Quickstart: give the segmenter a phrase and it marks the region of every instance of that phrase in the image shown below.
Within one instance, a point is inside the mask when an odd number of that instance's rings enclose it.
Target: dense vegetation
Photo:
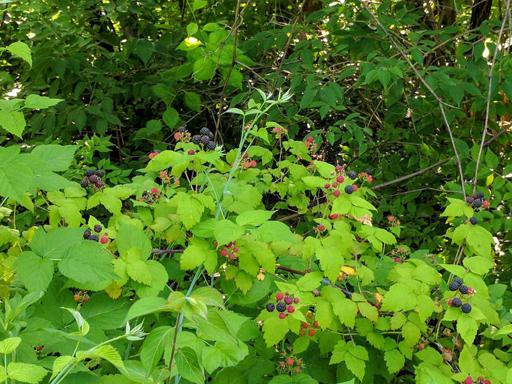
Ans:
[[[0,4],[0,360],[0,382],[106,384],[155,383],[280,384],[389,383],[512,383],[512,246],[511,120],[512,110],[512,24],[510,0],[344,0],[224,0],[2,0]]]

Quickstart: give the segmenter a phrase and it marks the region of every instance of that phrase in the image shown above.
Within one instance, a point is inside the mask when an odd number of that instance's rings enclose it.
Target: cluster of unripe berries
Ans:
[[[474,208],[479,208],[488,209],[490,206],[490,201],[484,199],[484,194],[481,192],[477,192],[476,194],[469,196],[466,197],[466,203],[470,205]]]
[[[77,303],[83,304],[87,303],[90,299],[89,295],[85,292],[80,290],[73,295],[73,300]]]
[[[187,131],[185,127],[181,127],[173,134],[174,138],[176,141],[189,142],[191,138],[191,134]]]
[[[293,356],[288,356],[287,357],[285,353],[281,355],[285,359],[279,362],[279,364],[278,369],[282,371],[287,371],[291,373],[301,373],[304,364],[303,363],[302,359],[298,358],[294,358]]]
[[[241,164],[242,168],[246,169],[251,168],[255,168],[257,165],[257,161],[253,159],[252,159],[245,153],[242,159]]]
[[[299,298],[289,295],[288,292],[284,293],[278,292],[275,297],[277,304],[269,303],[267,304],[266,308],[268,312],[272,312],[276,309],[279,314],[279,319],[286,319],[287,315],[292,313],[296,310],[293,304],[297,304],[300,302]]]
[[[102,232],[103,228],[101,225],[97,224],[93,227],[93,231],[89,228],[88,228],[84,231],[83,236],[84,239],[98,242],[98,241],[102,244],[107,244],[109,240],[108,236],[104,233],[100,238],[100,233]],[[92,232],[94,231],[95,233]]]
[[[204,127],[200,131],[198,135],[193,135],[191,140],[194,144],[201,145],[202,145],[204,149],[209,150],[213,150],[216,148],[216,144],[214,140],[214,136],[213,134],[208,128]]]
[[[306,335],[306,334],[311,337],[315,335],[316,333],[316,329],[320,328],[319,327],[318,321],[314,320],[311,324],[308,322],[303,322],[301,323],[301,327],[299,331],[299,335],[302,336]]]
[[[479,378],[478,376],[476,383],[471,376],[468,376],[463,382],[463,384],[491,384],[491,381],[480,376]]]
[[[474,289],[467,286],[463,284],[463,280],[457,277],[449,285],[449,291],[457,291],[464,295],[471,295],[474,293]],[[456,296],[448,300],[448,305],[452,307],[460,307],[462,312],[466,313],[470,313],[472,309],[471,304],[467,303],[463,304],[461,298]]]
[[[80,184],[82,188],[93,187],[100,190],[102,188],[106,185],[102,179],[103,175],[104,177],[104,172],[100,170],[96,170],[91,169],[87,170],[86,170],[84,178],[81,180]]]
[[[220,255],[232,261],[236,260],[238,257],[239,248],[237,247],[235,242],[230,242],[220,250]]]
[[[154,203],[157,200],[160,195],[158,188],[154,187],[153,187],[148,191],[144,191],[140,197],[140,201],[150,204]]]

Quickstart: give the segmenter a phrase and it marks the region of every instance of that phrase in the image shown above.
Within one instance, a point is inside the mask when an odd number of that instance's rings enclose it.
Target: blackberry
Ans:
[[[102,226],[98,224],[97,223],[94,227],[94,231],[98,233],[102,231]]]
[[[345,188],[345,192],[348,194],[352,194],[353,192],[353,186],[351,185],[347,185]]]
[[[268,303],[270,304],[267,304],[266,308],[268,312],[273,312],[275,308],[275,305],[272,303]]]
[[[478,219],[477,218],[473,216],[473,217],[470,218],[470,222],[471,224],[476,225],[478,223]]]
[[[481,207],[483,202],[482,199],[481,199],[478,198],[473,201],[472,205],[474,208],[478,208]]]
[[[91,169],[89,169],[85,171],[85,175],[88,176],[92,176],[95,172],[95,170]]]
[[[89,239],[92,234],[91,230],[88,228],[84,231],[83,236],[84,239]]]
[[[206,145],[210,142],[210,140],[209,136],[205,135],[201,136],[201,139],[200,139],[203,144]]]
[[[89,181],[87,177],[85,177],[81,180],[80,185],[81,187],[85,188],[89,185]]]
[[[89,236],[88,239],[88,240],[95,241],[97,241],[95,242],[99,241],[99,237],[96,235],[93,234]]]
[[[96,176],[100,177],[100,178],[104,176],[104,171],[100,170],[97,170],[95,173]]]
[[[287,307],[285,303],[281,301],[277,304],[276,308],[278,312],[285,312]]]
[[[209,141],[206,145],[206,149],[211,150],[215,150],[216,146],[216,143],[213,141]]]
[[[468,287],[464,285],[461,285],[459,288],[460,293],[465,294],[469,293],[468,292]]]
[[[460,298],[456,297],[452,299],[451,304],[454,307],[460,307],[462,304],[462,302]]]
[[[456,291],[460,288],[461,284],[461,282],[454,280],[449,285],[450,292],[451,291]]]
[[[192,142],[195,144],[200,144],[201,140],[201,135],[194,135],[192,138]]]
[[[475,200],[474,197],[470,196],[468,196],[466,197],[466,201],[468,204],[472,204],[474,201]]]
[[[186,128],[187,127],[183,126],[178,128],[178,132],[182,133],[186,132]]]
[[[204,135],[208,136],[212,135],[212,133],[207,127],[202,127],[204,128],[201,128],[199,133],[201,134],[199,135]]]
[[[472,309],[471,305],[468,303],[461,305],[461,309],[463,313],[470,313]]]
[[[347,174],[350,179],[356,179],[357,177],[357,173],[354,171],[349,171]]]
[[[454,280],[454,282],[457,282],[459,286],[463,284],[463,280],[461,278],[457,277],[455,277]]]
[[[484,193],[482,192],[477,192],[475,196],[477,197],[475,198],[482,199],[484,198]]]
[[[99,182],[97,181],[100,181],[100,179],[97,175],[93,174],[94,175],[89,176],[89,178],[88,178],[90,182],[95,184]]]

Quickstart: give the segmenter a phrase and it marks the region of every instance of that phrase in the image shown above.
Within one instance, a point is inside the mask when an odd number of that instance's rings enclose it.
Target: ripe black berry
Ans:
[[[184,126],[178,128],[178,132],[183,133],[186,131],[186,127]]]
[[[468,196],[466,197],[466,201],[468,204],[472,204],[474,201],[474,197],[470,196]]]
[[[94,227],[94,231],[98,233],[102,231],[102,226],[98,224],[97,223]]]
[[[99,182],[97,181],[100,181],[100,179],[97,175],[93,174],[94,175],[89,176],[89,180],[90,182],[95,184]]]
[[[206,127],[202,127],[204,128],[201,128],[199,133],[202,135],[206,135],[209,136],[213,133]]]
[[[211,150],[215,150],[216,146],[216,143],[213,141],[209,141],[206,145],[206,149]]]
[[[98,170],[95,172],[95,176],[96,175],[99,177],[103,177],[104,175],[104,171],[100,170]]]
[[[278,312],[282,312],[286,311],[287,306],[286,305],[285,303],[281,301],[277,304],[276,308]]]
[[[192,142],[195,144],[199,144],[201,141],[201,135],[194,135],[192,138]]]
[[[93,234],[89,236],[88,239],[88,240],[95,241],[99,241],[99,237],[96,235]]]
[[[470,313],[472,309],[471,305],[468,303],[461,305],[461,309],[463,313]]]
[[[468,292],[468,287],[464,285],[462,285],[459,287],[459,291],[463,294],[467,294]]]
[[[200,139],[203,144],[207,145],[209,143],[210,139],[208,135],[204,135],[200,137],[202,138]]]
[[[349,194],[353,193],[353,187],[352,185],[348,185],[345,187],[345,191],[348,195]]]
[[[89,228],[85,230],[83,234],[83,238],[85,239],[89,239],[92,233],[90,229]]]
[[[452,299],[451,304],[454,307],[460,307],[462,304],[462,302],[460,298],[456,297]]]
[[[347,174],[350,179],[356,179],[357,175],[358,174],[354,171],[349,171]]]
[[[478,219],[477,218],[473,216],[473,217],[470,218],[470,222],[471,224],[476,225],[478,223]]]
[[[456,280],[455,280],[453,281],[449,284],[449,287],[450,291],[457,291],[459,288],[461,284],[462,283]]]
[[[91,169],[89,169],[85,171],[85,175],[88,176],[92,176],[95,172],[95,170]]]
[[[478,199],[478,198],[473,201],[472,205],[474,208],[478,208],[482,206],[483,202],[482,199]]]
[[[455,277],[454,280],[455,283],[456,281],[459,286],[463,284],[463,280],[461,278],[457,277]]]
[[[272,303],[268,303],[270,304],[267,304],[266,308],[268,312],[273,312],[275,308],[275,305]]]

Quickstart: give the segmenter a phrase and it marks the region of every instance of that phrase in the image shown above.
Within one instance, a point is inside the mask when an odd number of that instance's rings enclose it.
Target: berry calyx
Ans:
[[[287,315],[286,313],[279,313],[279,319],[284,319],[288,316]]]
[[[470,313],[472,309],[472,306],[468,303],[466,303],[461,306],[461,308],[462,312],[468,314],[466,313]]]
[[[267,304],[266,308],[268,312],[273,312],[275,308],[275,305],[272,303],[268,303],[270,304]]]
[[[108,243],[109,239],[108,236],[104,235],[100,238],[100,243],[103,244],[104,244]]]
[[[276,295],[276,301],[279,301],[283,299],[284,298],[284,294],[282,292],[278,292]]]

